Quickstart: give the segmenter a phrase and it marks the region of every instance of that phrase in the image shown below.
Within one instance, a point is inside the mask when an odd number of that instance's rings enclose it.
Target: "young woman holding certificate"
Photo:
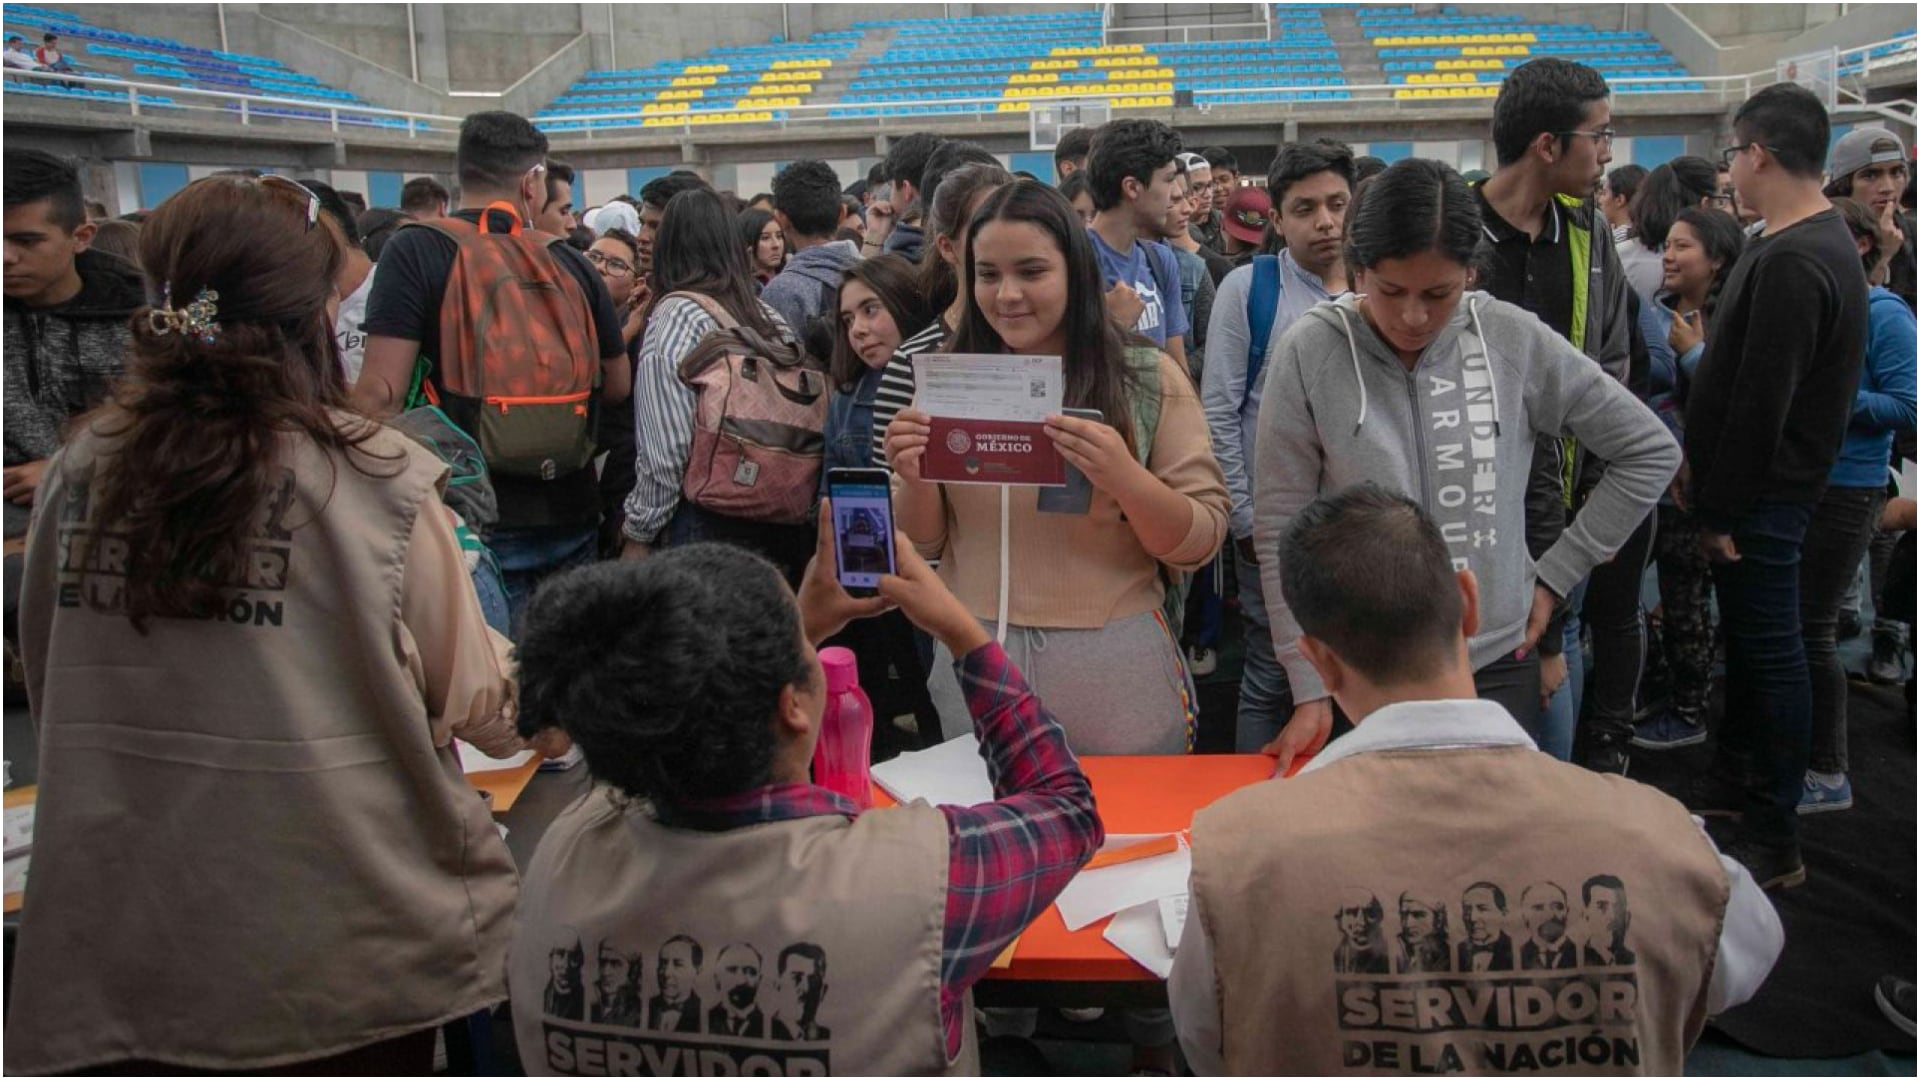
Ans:
[[[1185,372],[1157,350],[1134,346],[1106,314],[1096,256],[1074,210],[1058,192],[1036,181],[1020,181],[997,190],[972,217],[964,267],[972,292],[950,351],[1063,356],[1066,408],[1098,412],[1105,420],[1056,415],[1044,429],[1079,480],[1062,489],[937,483],[923,480],[920,469],[929,441],[930,416],[906,408],[886,428],[885,454],[894,474],[897,522],[923,555],[940,559],[940,574],[971,612],[998,636],[1061,721],[1072,747],[1080,754],[1166,754],[1191,749],[1194,696],[1173,630],[1164,614],[1170,581],[1207,563],[1225,536],[1228,498],[1196,393]],[[931,686],[950,736],[960,733],[965,711],[949,655],[937,655]]]

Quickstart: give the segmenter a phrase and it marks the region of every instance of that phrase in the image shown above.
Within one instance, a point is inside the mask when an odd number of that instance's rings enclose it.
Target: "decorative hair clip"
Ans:
[[[203,286],[192,302],[179,310],[171,306],[171,282],[163,284],[162,304],[151,309],[148,316],[150,328],[160,336],[174,331],[205,344],[213,344],[221,328],[216,320],[218,312],[216,303],[219,298],[218,292]]]

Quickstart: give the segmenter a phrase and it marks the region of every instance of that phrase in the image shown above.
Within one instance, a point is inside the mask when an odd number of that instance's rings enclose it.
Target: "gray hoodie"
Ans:
[[[759,298],[780,314],[803,345],[811,345],[806,336],[809,324],[832,309],[843,272],[860,262],[859,249],[849,241],[835,241],[798,251],[782,271],[768,282]]]
[[[1298,647],[1300,629],[1283,596],[1275,551],[1293,516],[1319,495],[1370,480],[1420,501],[1439,525],[1458,568],[1472,569],[1479,583],[1480,629],[1470,641],[1471,662],[1477,670],[1522,645],[1536,578],[1563,597],[1597,565],[1609,559],[1647,516],[1679,466],[1681,451],[1659,420],[1623,386],[1529,312],[1480,293],[1470,293],[1410,373],[1348,296],[1319,304],[1294,322],[1267,369],[1255,443],[1254,535],[1276,653],[1287,672],[1297,704],[1326,697],[1325,687]],[[1610,466],[1581,511],[1536,565],[1527,553],[1525,495],[1537,435],[1572,435]]]

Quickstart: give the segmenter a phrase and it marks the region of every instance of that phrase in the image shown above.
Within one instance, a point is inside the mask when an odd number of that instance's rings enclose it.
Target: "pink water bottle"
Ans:
[[[873,711],[870,701],[860,687],[855,653],[841,646],[822,649],[819,654],[827,686],[827,698],[812,766],[814,782],[847,797],[863,810],[872,806],[870,771],[870,746],[873,730]]]

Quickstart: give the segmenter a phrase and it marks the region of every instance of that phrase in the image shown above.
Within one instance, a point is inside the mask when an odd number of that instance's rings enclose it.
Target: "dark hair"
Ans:
[[[89,220],[98,219],[107,219],[109,215],[104,203],[96,200],[86,200],[84,204],[85,210]]]
[[[1358,185],[1386,170],[1388,163],[1382,158],[1372,155],[1361,155],[1354,158],[1354,170],[1356,189],[1357,194]]]
[[[866,175],[866,180],[869,190],[879,187],[888,182],[885,175],[884,160],[877,162],[871,166]]]
[[[629,795],[669,806],[743,792],[768,783],[776,746],[771,726],[783,688],[811,686],[815,677],[801,640],[800,612],[779,570],[763,558],[731,544],[695,543],[667,550],[643,561],[603,562],[554,575],[537,591],[526,613],[525,626],[514,653],[520,677],[520,730],[563,729],[581,749],[592,777]]]
[[[450,202],[451,196],[447,189],[432,177],[420,176],[407,181],[402,188],[400,205],[402,210],[410,214],[433,210]]]
[[[1055,189],[1038,181],[1016,180],[1000,188],[989,197],[970,221],[964,270],[970,279],[975,275],[975,252],[981,228],[997,220],[1032,224],[1049,234],[1064,259],[1068,292],[1063,317],[1066,336],[1064,406],[1095,409],[1121,434],[1130,449],[1136,448],[1130,401],[1138,390],[1127,359],[1128,342],[1118,325],[1107,315],[1102,274],[1088,232],[1069,203]],[[959,353],[1002,353],[1007,348],[973,296],[955,332],[952,351]]]
[[[735,220],[740,241],[744,248],[750,253],[748,257],[751,264],[752,254],[766,226],[775,222],[774,215],[768,211],[750,207],[738,212]]]
[[[943,313],[953,304],[958,294],[959,284],[954,268],[939,255],[937,237],[944,236],[954,241],[969,221],[968,208],[981,193],[1013,182],[1013,177],[996,162],[963,165],[949,173],[935,190],[925,193],[924,240],[919,272],[919,287],[936,314]]]
[[[1760,143],[1768,149],[1786,172],[1801,179],[1820,179],[1826,164],[1831,128],[1828,112],[1817,96],[1798,83],[1777,83],[1762,88],[1739,107],[1734,117],[1733,128],[1740,143]]]
[[[362,250],[377,263],[386,243],[400,226],[410,219],[409,215],[401,211],[376,207],[358,216],[356,226],[361,238],[360,242]]]
[[[739,322],[772,339],[779,333],[759,304],[745,246],[740,243],[736,219],[717,192],[704,186],[679,193],[669,203],[653,244],[648,284],[653,297],[648,316],[671,292],[688,291],[711,297]]]
[[[43,44],[56,42],[58,35],[52,32],[46,32],[43,36]]]
[[[1634,164],[1627,164],[1613,169],[1607,174],[1606,181],[1610,193],[1615,196],[1624,197],[1630,206],[1634,197],[1649,174],[1649,170],[1642,166]]]
[[[1413,499],[1368,482],[1319,497],[1296,515],[1281,540],[1277,551],[1283,594],[1303,633],[1316,638],[1370,680],[1387,687],[1437,675],[1453,660],[1462,632],[1463,603],[1447,545],[1435,523]]]
[[[1635,239],[1650,249],[1658,250],[1664,245],[1668,231],[1683,209],[1694,207],[1719,192],[1718,176],[1706,159],[1695,156],[1682,156],[1654,168],[1641,184],[1630,207]]]
[[[1081,169],[1059,182],[1057,188],[1070,202],[1079,195],[1085,194],[1091,197],[1087,175],[1085,169]]]
[[[840,205],[845,209],[846,213],[842,218],[860,218],[864,209],[859,195],[843,193],[840,198]]]
[[[841,194],[839,177],[826,162],[814,158],[792,161],[773,178],[771,199],[775,208],[786,216],[797,234],[809,238],[829,236],[839,224]]]
[[[522,116],[507,111],[487,111],[470,115],[461,124],[456,155],[457,174],[463,188],[493,191],[513,188],[527,172],[545,161],[549,145],[547,137]]]
[[[928,160],[944,140],[941,136],[925,132],[915,132],[903,136],[892,144],[881,165],[884,181],[897,184],[902,181],[918,186],[923,179]],[[904,213],[906,207],[895,207]]]
[[[1144,119],[1121,119],[1101,126],[1095,133],[1085,170],[1089,175],[1089,191],[1097,210],[1109,210],[1121,204],[1124,179],[1132,178],[1144,185],[1150,184],[1156,171],[1176,161],[1182,149],[1179,135],[1163,123]]]
[[[712,190],[705,180],[694,174],[677,171],[667,175],[653,178],[641,187],[640,201],[646,205],[662,211],[672,199],[683,192],[694,190]]]
[[[838,289],[843,292],[848,283],[858,282],[871,290],[890,314],[903,340],[916,334],[934,321],[936,312],[918,286],[916,267],[898,254],[882,254],[856,263],[843,272]],[[852,351],[845,328],[840,321],[840,298],[837,292],[833,309],[834,336],[830,356],[830,376],[837,387],[850,390],[866,366],[864,360]]]
[[[217,332],[210,338],[155,329],[148,308],[137,309],[131,321],[127,376],[88,422],[113,445],[103,464],[96,522],[126,540],[123,610],[137,629],[151,616],[208,617],[219,611],[228,591],[247,582],[259,512],[277,499],[285,500],[289,432],[341,453],[357,449],[380,430],[369,422],[337,419],[346,391],[327,308],[346,245],[330,214],[308,226],[308,197],[285,184],[235,177],[208,177],[190,184],[164,202],[141,229],[140,261],[152,283],[167,283],[172,308],[185,308],[205,289],[217,294]]]
[[[1542,133],[1555,134],[1564,145],[1571,138],[1563,133],[1577,129],[1592,102],[1605,100],[1611,93],[1605,80],[1597,70],[1580,63],[1549,56],[1528,61],[1509,72],[1500,87],[1493,108],[1492,133],[1498,165],[1505,166],[1521,160],[1530,144]]]
[[[770,192],[760,192],[755,194],[749,199],[743,200],[747,205],[751,206],[758,203],[764,202],[770,205],[774,204],[774,195]]]
[[[1347,145],[1332,139],[1321,138],[1308,142],[1287,143],[1281,146],[1269,170],[1267,188],[1276,215],[1287,188],[1295,183],[1322,172],[1333,172],[1346,182],[1350,191],[1355,183],[1353,153]]]
[[[135,223],[121,220],[105,220],[97,223],[94,235],[89,245],[89,250],[101,252],[124,259],[137,268],[139,259],[138,249],[141,226]]]
[[[1089,154],[1094,134],[1094,128],[1082,126],[1071,129],[1060,135],[1053,152],[1057,173],[1059,164],[1064,162],[1083,163]]]
[[[1609,874],[1597,874],[1586,879],[1581,886],[1582,907],[1591,906],[1591,892],[1595,887],[1611,889],[1619,896],[1624,898],[1625,888],[1623,881],[1617,876]]]
[[[576,176],[575,170],[568,164],[557,159],[548,159],[545,174],[545,201],[542,211],[558,199],[557,185],[560,183],[573,184]]]
[[[360,243],[360,236],[357,226],[357,215],[331,185],[317,180],[300,180],[301,184],[318,197],[322,213],[332,217],[347,242],[357,247]]]
[[[87,221],[78,170],[71,161],[39,149],[9,148],[4,151],[4,206],[10,208],[44,200],[51,201],[49,217],[53,224],[70,233]]]
[[[598,235],[590,238],[587,247],[601,239],[611,239],[628,247],[633,260],[637,263],[640,254],[638,240],[636,236],[619,227],[613,227]]]
[[[1504,913],[1507,909],[1507,899],[1503,889],[1491,882],[1482,880],[1472,883],[1462,891],[1462,897],[1469,893],[1478,889],[1485,889],[1492,893],[1497,908]]]
[[[930,156],[920,178],[915,181],[917,190],[921,193],[923,216],[927,213],[926,204],[946,176],[956,169],[967,164],[985,164],[1000,166],[1000,160],[984,147],[974,142],[956,139],[943,142]]]
[[[1842,218],[1855,240],[1865,237],[1869,242],[1869,249],[1860,256],[1864,269],[1870,276],[1879,258],[1880,240],[1876,221],[1870,209],[1863,203],[1853,198],[1844,196],[1831,198],[1831,203]],[[98,233],[93,246],[99,247]]]
[[[663,956],[666,949],[670,946],[677,944],[683,944],[689,947],[692,965],[697,969],[703,966],[704,958],[704,949],[696,939],[684,934],[679,934],[664,941],[660,947],[659,953]]]
[[[1236,156],[1224,147],[1218,146],[1208,146],[1199,151],[1200,155],[1207,160],[1210,168],[1215,171],[1223,170],[1232,172],[1237,175],[1240,171],[1240,166]]]
[[[1703,318],[1710,320],[1722,292],[1747,243],[1747,234],[1735,217],[1722,211],[1693,206],[1679,212],[1674,224],[1684,223],[1693,231],[1709,259],[1720,261],[1721,267],[1715,274],[1702,307]]]
[[[1373,268],[1386,259],[1403,258],[1426,251],[1436,251],[1464,266],[1473,266],[1481,235],[1481,218],[1477,198],[1453,167],[1430,159],[1408,158],[1400,160],[1362,186],[1351,203],[1345,229],[1344,257],[1349,268]]]
[[[340,198],[351,208],[354,216],[368,209],[365,197],[362,193],[356,191],[348,190],[339,192]]]

